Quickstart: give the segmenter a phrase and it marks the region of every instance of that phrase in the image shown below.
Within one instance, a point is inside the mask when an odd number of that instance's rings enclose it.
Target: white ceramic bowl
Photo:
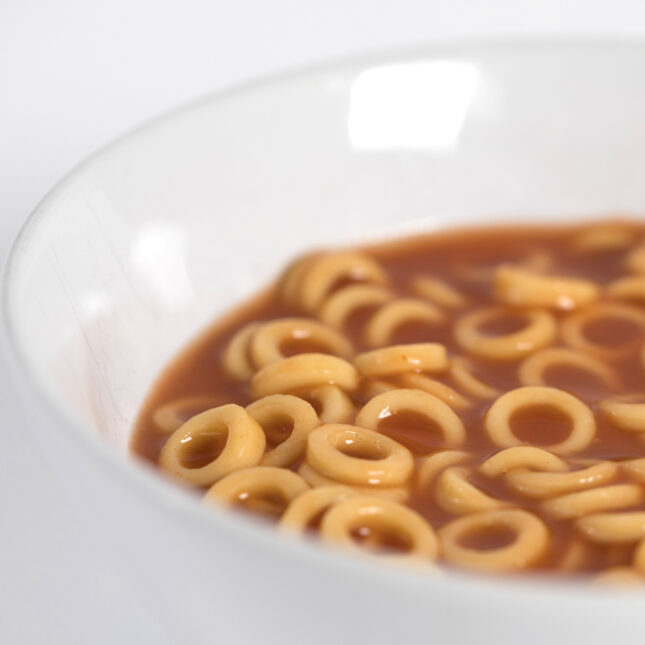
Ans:
[[[392,570],[282,538],[248,520],[208,509],[127,455],[127,440],[137,410],[156,375],[175,352],[210,320],[262,286],[296,252],[324,244],[339,244],[406,231],[504,219],[519,222],[619,213],[645,214],[645,46],[639,44],[539,44],[442,47],[327,67],[247,87],[203,101],[136,131],[83,163],[42,202],[17,241],[6,273],[5,300],[10,337],[32,410],[39,415],[34,439],[51,457],[81,522],[95,524],[97,539],[104,539],[115,569],[147,605],[170,642],[213,643],[448,643],[641,642],[645,621],[642,595],[619,594],[588,586],[477,578],[452,574],[439,578]]]

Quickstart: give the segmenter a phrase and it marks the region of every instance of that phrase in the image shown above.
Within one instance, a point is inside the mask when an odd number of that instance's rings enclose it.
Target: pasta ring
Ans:
[[[379,347],[387,345],[395,330],[404,323],[419,321],[431,323],[441,323],[444,319],[444,314],[435,306],[425,301],[413,299],[398,299],[386,304],[373,315],[366,326],[365,335],[368,344],[373,347]]]
[[[633,397],[617,397],[603,400],[598,406],[612,426],[627,432],[645,433],[645,396],[641,395],[636,395]],[[640,402],[630,402],[630,398],[642,401]]]
[[[309,435],[306,457],[307,463],[320,473],[340,482],[359,485],[396,486],[403,484],[409,479],[413,468],[413,459],[409,450],[389,437],[365,428],[340,424],[328,424],[319,427]],[[381,456],[375,459],[348,456],[339,449],[344,445],[369,450]]]
[[[471,459],[471,455],[465,451],[447,450],[443,450],[423,458],[421,461],[417,471],[417,488],[422,490],[427,489],[434,479],[445,469],[449,467],[467,462]]]
[[[332,294],[326,299],[317,316],[325,323],[333,327],[340,328],[344,325],[351,314],[363,308],[381,305],[392,299],[393,295],[389,290],[381,286],[368,284],[353,284],[342,288]]]
[[[320,323],[312,320],[299,318],[286,318],[276,320],[263,324],[255,333],[251,340],[250,349],[253,362],[258,369],[286,358],[280,346],[286,341],[292,339],[313,341],[327,348],[331,354],[350,359],[354,352],[352,345],[344,336]]]
[[[632,244],[634,237],[633,233],[627,229],[619,226],[610,225],[608,226],[597,226],[582,232],[577,235],[573,242],[573,247],[580,251],[591,252],[613,250],[624,248]]]
[[[536,563],[546,552],[549,541],[549,532],[544,523],[536,516],[524,510],[504,509],[471,514],[452,521],[442,527],[438,532],[444,557],[448,562],[457,566],[486,571],[508,571],[525,569]],[[460,543],[467,535],[501,526],[515,532],[515,539],[511,544],[495,549],[477,549],[464,546]]]
[[[260,425],[242,408],[234,404],[228,404],[204,412],[193,417],[172,434],[161,450],[159,464],[162,469],[174,476],[196,486],[208,486],[234,471],[257,465],[263,456],[266,444],[265,435]],[[220,454],[212,461],[204,466],[193,468],[185,466],[182,459],[192,441],[213,435],[226,435],[226,443]]]
[[[287,469],[267,466],[257,466],[236,471],[228,475],[212,485],[203,498],[205,502],[212,502],[229,507],[242,498],[266,495],[281,497],[288,505],[310,488],[308,484],[297,474]]]
[[[153,418],[153,422],[158,429],[165,434],[171,434],[181,426],[194,415],[215,407],[222,402],[220,398],[212,395],[194,395],[180,398],[172,401],[158,408],[154,413]],[[199,410],[187,417],[181,413],[187,410],[192,411]]]
[[[645,244],[641,244],[633,249],[628,255],[625,261],[625,265],[627,269],[635,273],[645,273]]]
[[[448,308],[460,308],[466,306],[468,302],[464,295],[448,283],[442,280],[428,276],[418,276],[411,281],[411,290],[417,295],[432,301],[436,304]]]
[[[579,399],[568,393],[554,388],[537,386],[526,386],[509,391],[497,399],[490,408],[485,418],[485,426],[487,434],[494,443],[503,447],[511,447],[522,443],[512,432],[510,421],[513,413],[526,406],[538,405],[551,406],[555,407],[571,418],[572,425],[571,431],[568,438],[557,444],[545,447],[545,450],[562,454],[570,454],[581,450],[588,446],[594,437],[596,429],[595,420],[591,411]]]
[[[633,556],[632,562],[635,569],[641,574],[645,574],[645,539],[639,542],[634,551]]]
[[[250,362],[249,351],[249,345],[253,336],[262,325],[256,322],[253,322],[246,325],[235,334],[228,343],[224,351],[222,358],[222,363],[226,372],[235,379],[242,381],[250,379],[254,373],[254,369]]]
[[[373,496],[359,496],[347,499],[334,506],[324,515],[321,525],[321,538],[328,542],[342,545],[353,550],[360,549],[352,537],[352,531],[362,527],[366,521],[373,526],[403,533],[410,542],[409,551],[403,556],[394,556],[395,559],[417,557],[433,560],[438,556],[438,540],[432,528],[422,517],[409,508],[392,501]]]
[[[284,416],[288,417],[292,424],[292,429],[288,438],[275,447],[264,454],[260,462],[261,466],[285,467],[289,466],[302,456],[306,449],[308,436],[314,428],[320,425],[320,421],[313,407],[306,401],[295,396],[278,394],[268,396],[260,399],[247,406],[246,410],[255,420],[262,427],[277,417]]]
[[[538,470],[542,472],[566,472],[570,469],[566,462],[544,449],[531,446],[515,446],[500,451],[487,459],[479,466],[480,472],[489,477],[495,478],[517,468],[526,468]]]
[[[528,270],[539,271],[545,271],[550,270],[554,263],[554,259],[552,255],[542,249],[536,249],[525,256],[523,260],[517,262],[518,265]],[[468,268],[461,267],[459,272],[462,278],[471,282],[488,285],[494,279],[495,270],[492,266],[472,266]]]
[[[272,394],[282,393],[329,384],[335,384],[345,390],[355,390],[358,386],[358,374],[354,366],[343,359],[330,355],[315,353],[307,353],[289,357],[261,368],[253,377],[250,384],[251,392],[255,399]]]
[[[586,372],[602,381],[611,388],[618,387],[619,379],[616,371],[598,358],[575,350],[558,347],[552,347],[537,351],[525,359],[520,366],[518,375],[522,384],[530,386],[547,386],[545,372],[551,367],[557,365],[567,365]]]
[[[436,397],[448,405],[454,410],[462,410],[468,408],[471,404],[469,400],[461,394],[449,386],[439,381],[430,378],[423,374],[415,373],[406,373],[399,376],[399,381],[403,388],[420,390],[428,393]]]
[[[449,372],[450,376],[457,384],[461,388],[471,395],[485,400],[498,398],[502,393],[498,390],[488,385],[473,375],[468,361],[463,357],[452,357],[450,361]]]
[[[416,370],[429,371],[442,371],[449,367],[445,347],[437,343],[420,343],[418,344],[396,345],[370,351],[360,354],[354,358],[354,363],[358,370],[365,376],[371,377],[388,376]]]
[[[509,471],[506,475],[506,481],[509,486],[524,496],[532,498],[543,498],[574,491],[587,489],[611,482],[617,475],[618,467],[614,462],[603,461],[586,468],[567,472],[533,472],[526,468],[516,468]]]
[[[323,385],[313,390],[307,395],[307,399],[320,405],[318,416],[322,424],[333,423],[348,423],[353,420],[355,413],[355,408],[351,400],[343,390],[335,385]]]
[[[641,573],[632,567],[626,566],[616,566],[605,570],[595,575],[592,582],[599,584],[607,584],[613,587],[622,588],[629,588],[642,585],[645,583]]]
[[[641,483],[645,483],[645,458],[639,458],[620,462],[619,467],[631,477]]]
[[[293,532],[304,533],[309,523],[317,516],[336,504],[349,498],[358,495],[357,491],[351,487],[339,485],[332,485],[309,489],[292,501],[282,516],[280,522],[280,528]]]
[[[566,572],[573,572],[581,570],[587,562],[590,556],[589,543],[579,538],[574,538],[568,546],[558,564],[558,570]]]
[[[644,499],[643,490],[638,484],[616,484],[609,486],[599,487],[579,492],[570,493],[550,499],[542,503],[541,508],[547,514],[558,519],[571,519],[594,513],[621,509],[636,505]]]
[[[586,280],[566,277],[543,275],[509,265],[502,265],[495,271],[493,288],[495,297],[503,303],[511,306],[536,308],[543,307],[559,310],[570,310],[587,305],[596,300],[599,294],[599,289],[593,282]]]
[[[600,543],[624,543],[637,542],[645,537],[645,511],[630,511],[617,513],[599,513],[576,519],[576,526],[589,540]]]
[[[323,255],[319,252],[314,252],[298,258],[288,266],[279,284],[279,290],[282,297],[283,301],[292,306],[296,307],[300,305],[300,291],[302,279],[308,268]]]
[[[627,300],[645,301],[645,275],[637,275],[620,278],[609,284],[606,291],[608,295],[615,298]]]
[[[633,351],[637,343],[630,343],[617,347],[605,346],[589,340],[583,331],[586,325],[598,319],[609,317],[621,318],[638,326],[645,333],[645,312],[629,305],[614,303],[602,303],[579,312],[572,313],[561,321],[560,330],[562,339],[567,345],[591,354],[595,354],[603,358],[612,359],[619,358]]]
[[[403,411],[421,414],[438,425],[444,437],[446,446],[456,446],[462,444],[466,436],[466,432],[461,420],[449,406],[435,396],[419,390],[409,389],[395,389],[376,396],[366,403],[357,415],[355,423],[359,426],[373,430],[377,429],[380,422],[385,418]]]
[[[534,249],[523,261],[518,262],[518,266],[522,267],[528,270],[539,272],[548,271],[554,266],[554,258],[552,254],[542,249]]]
[[[345,252],[325,255],[318,258],[307,266],[300,278],[299,291],[299,304],[307,311],[313,312],[317,310],[337,283],[344,278],[354,281],[369,282],[379,284],[385,284],[389,281],[387,275],[377,262],[366,255],[352,252]]]
[[[532,310],[524,312],[528,318],[528,324],[521,330],[508,334],[496,336],[489,336],[479,331],[479,327],[484,323],[506,312],[505,308],[497,307],[487,307],[464,315],[456,323],[454,327],[456,340],[466,350],[480,357],[500,361],[507,361],[519,359],[536,350],[551,344],[555,338],[556,326],[553,316],[546,311]]]
[[[386,392],[388,392],[397,389],[397,385],[389,381],[369,379],[365,379],[362,384],[361,389],[361,394],[368,400]]]
[[[383,487],[372,485],[350,487],[360,495],[374,495],[402,503],[408,499],[410,491],[406,486],[387,487]],[[298,474],[314,488],[345,485],[321,474],[304,461],[298,469]]]
[[[438,477],[434,492],[435,501],[446,511],[455,515],[465,515],[485,511],[490,511],[505,508],[507,504],[486,494],[468,480],[467,475],[467,469],[455,465],[444,469]]]

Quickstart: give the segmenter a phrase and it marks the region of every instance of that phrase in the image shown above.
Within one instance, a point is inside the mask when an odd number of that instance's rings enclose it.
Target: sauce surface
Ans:
[[[616,296],[611,288],[619,279],[641,275],[632,269],[645,236],[645,226],[634,222],[610,221],[586,226],[489,228],[419,236],[359,250],[383,268],[392,300],[407,299],[429,303],[442,313],[438,320],[409,319],[394,326],[384,346],[423,343],[441,343],[450,361],[460,357],[467,359],[470,374],[501,394],[527,385],[520,378],[520,367],[530,356],[546,348],[565,348],[592,356],[615,375],[614,380],[567,363],[550,365],[543,373],[544,384],[572,394],[593,413],[597,430],[587,446],[571,454],[556,454],[574,470],[607,460],[617,463],[645,457],[645,425],[642,432],[621,430],[599,406],[604,400],[628,393],[645,403],[645,367],[641,350],[645,345],[645,328],[638,317],[645,314],[645,295]],[[186,399],[174,412],[182,422],[205,410],[231,403],[245,407],[254,401],[248,380],[234,379],[225,369],[223,357],[232,338],[246,324],[288,318],[319,320],[317,312],[286,301],[281,293],[283,280],[214,325],[177,357],[156,382],[140,413],[132,438],[132,451],[156,465],[169,431],[160,427],[156,415],[161,407]],[[466,406],[453,408],[466,429],[466,442],[452,449],[468,452],[467,480],[486,495],[512,508],[524,509],[540,518],[549,531],[548,547],[530,568],[544,572],[589,573],[632,564],[639,539],[605,544],[589,539],[572,518],[560,519],[544,511],[545,498],[529,498],[510,485],[506,477],[486,477],[477,466],[503,449],[486,432],[485,417],[496,399],[476,397],[448,370],[425,375],[449,387],[468,402]],[[593,282],[599,293],[592,304],[566,309],[539,306],[556,322],[555,338],[545,346],[516,359],[493,360],[468,350],[456,336],[456,324],[471,313],[495,306],[500,310],[479,326],[479,333],[491,338],[514,334],[526,326],[528,313],[536,307],[508,306],[494,290],[498,267],[509,266],[543,277],[561,276]],[[426,457],[447,448],[440,427],[423,415],[406,410],[383,417],[375,430],[399,442],[412,453],[417,470]],[[547,447],[563,441],[571,433],[572,419],[556,406],[538,404],[523,407],[512,414],[509,424],[520,445]],[[435,531],[460,516],[438,503],[434,484],[426,487],[411,485],[406,505],[425,518]],[[375,349],[364,330],[384,304],[374,304],[352,310],[339,329],[358,355]],[[402,373],[362,380],[359,387],[345,391],[357,411],[374,396],[374,382],[386,381],[389,387],[410,387]],[[513,539],[502,526],[463,537],[460,544],[483,552],[503,546]],[[563,322],[592,309],[601,313],[580,327],[586,339],[601,351],[583,352],[563,335]],[[223,451],[222,436],[201,443],[185,465],[194,468],[210,463]],[[462,300],[458,306],[448,305],[449,300],[423,296],[416,282],[420,277],[439,281]],[[292,422],[286,416],[264,426],[268,449],[280,445],[290,434]],[[325,346],[310,339],[289,338],[279,345],[283,356],[325,351]],[[240,498],[242,506],[276,517],[284,510],[270,495],[262,503]],[[326,292],[326,298],[351,285],[364,283],[358,272],[335,282]],[[383,529],[380,546],[397,552],[407,545],[405,536],[389,536]],[[608,485],[642,483],[629,472],[618,469]],[[369,542],[370,526],[352,529],[355,543]],[[635,319],[602,310],[606,304],[629,308]],[[616,512],[645,511],[645,501],[637,501]],[[320,403],[312,399],[309,392],[292,390],[320,409]],[[288,466],[295,473],[303,462],[304,455]],[[322,514],[309,523],[314,531]],[[380,458],[367,454],[364,459]]]

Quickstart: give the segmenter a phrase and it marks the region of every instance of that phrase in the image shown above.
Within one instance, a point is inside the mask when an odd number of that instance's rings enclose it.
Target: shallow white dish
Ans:
[[[5,307],[16,367],[39,423],[33,439],[49,454],[81,522],[92,522],[118,570],[173,642],[367,643],[468,642],[490,643],[641,642],[644,627],[643,596],[565,583],[523,582],[448,574],[440,578],[392,570],[282,538],[250,521],[201,507],[193,498],[126,455],[129,432],[144,395],[168,359],[214,317],[259,288],[294,254],[312,247],[476,222],[556,220],[618,213],[639,216],[645,213],[645,84],[645,44],[555,43],[441,47],[327,67],[243,88],[193,105],[125,137],[82,164],[42,202],[17,241],[6,272]]]

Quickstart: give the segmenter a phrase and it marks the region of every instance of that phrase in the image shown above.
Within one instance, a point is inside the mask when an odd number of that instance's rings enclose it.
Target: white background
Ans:
[[[185,0],[173,3],[167,0],[0,0],[0,260],[4,263],[10,244],[23,221],[48,189],[77,162],[105,142],[146,119],[186,101],[240,81],[336,57],[452,38],[576,34],[637,36],[645,33],[645,4],[640,0],[585,1],[555,0],[329,0],[316,2],[301,0]],[[82,527],[72,527],[66,517],[65,501],[51,482],[45,462],[33,446],[39,434],[24,425],[4,361],[0,361],[0,450],[0,643],[135,643],[163,641],[121,581],[101,566],[101,551],[84,542]]]

